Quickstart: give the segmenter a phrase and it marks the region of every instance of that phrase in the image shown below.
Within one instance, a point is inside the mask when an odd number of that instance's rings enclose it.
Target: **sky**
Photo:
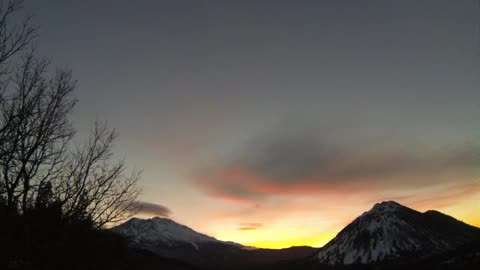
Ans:
[[[480,3],[476,1],[211,1],[190,0],[147,1],[107,0],[97,1],[25,0],[25,10],[39,26],[38,53],[50,59],[55,66],[71,68],[78,83],[77,95],[79,102],[72,119],[80,137],[87,135],[96,119],[105,121],[120,134],[115,146],[116,157],[125,159],[130,168],[143,169],[141,203],[144,209],[138,216],[167,216],[198,231],[221,239],[259,247],[279,248],[300,245],[322,246],[357,216],[381,201],[392,200],[421,211],[435,209],[480,227],[480,15]]]

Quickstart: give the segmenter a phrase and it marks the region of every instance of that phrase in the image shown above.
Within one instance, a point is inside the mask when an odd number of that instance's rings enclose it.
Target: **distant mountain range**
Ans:
[[[325,269],[342,267],[357,268],[364,266],[376,266],[376,269],[396,269],[395,265],[414,265],[433,268],[462,269],[468,266],[480,266],[480,229],[469,225],[436,211],[419,212],[392,201],[375,204],[371,210],[362,214],[338,233],[336,237],[320,249],[308,247],[295,247],[277,250],[248,248],[236,243],[221,241],[214,238],[197,232],[188,227],[165,218],[140,219],[134,218],[110,230],[128,238],[131,247],[140,250],[145,250],[163,258],[173,259],[204,268],[229,269],[263,268],[268,269]]]

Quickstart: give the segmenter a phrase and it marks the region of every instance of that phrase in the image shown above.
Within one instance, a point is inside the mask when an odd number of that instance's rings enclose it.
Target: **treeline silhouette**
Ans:
[[[0,202],[0,238],[3,242],[0,246],[0,269],[110,269],[116,258],[122,256],[122,252],[127,252],[125,242],[120,238],[114,235],[94,229],[92,220],[86,216],[79,216],[75,218],[66,220],[62,218],[62,207],[57,203],[46,204],[38,203],[26,213],[12,212],[8,209],[5,203]]]
[[[49,61],[36,55],[34,45],[38,31],[33,25],[30,18],[22,16],[22,1],[18,0],[0,1],[0,269],[124,269],[126,260],[148,255],[139,255],[127,249],[125,240],[102,229],[107,225],[122,221],[135,213],[139,191],[137,184],[141,173],[135,171],[127,173],[124,162],[113,159],[112,145],[117,133],[96,121],[89,138],[83,143],[75,140],[75,131],[69,117],[78,102],[73,93],[77,85],[70,70],[62,69],[51,72]]]

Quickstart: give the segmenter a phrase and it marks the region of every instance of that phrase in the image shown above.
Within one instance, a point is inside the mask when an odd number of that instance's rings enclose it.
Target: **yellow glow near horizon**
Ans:
[[[247,246],[259,248],[264,248],[277,249],[286,248],[294,246],[302,246],[321,247],[336,236],[336,232],[328,232],[316,234],[300,229],[297,230],[293,229],[287,230],[279,228],[274,228],[270,229],[260,229],[248,231],[233,230],[221,232],[215,235],[217,239],[225,241],[232,241]]]
[[[451,216],[459,220],[468,224],[476,227],[480,227],[480,194],[478,194],[465,199],[464,198],[461,202],[451,206],[442,208],[437,210],[443,213]]]
[[[330,233],[328,234],[324,234],[309,238],[306,239],[304,238],[280,239],[276,240],[260,240],[249,243],[242,243],[243,245],[256,247],[259,248],[280,249],[297,246],[299,246],[322,247],[337,235],[334,233]]]
[[[310,236],[305,235],[306,232],[299,230],[298,235],[289,231],[263,230],[263,229],[248,231],[230,231],[217,234],[216,238],[223,241],[230,241],[242,244],[243,245],[258,248],[279,249],[297,246],[305,246],[316,247],[318,248],[323,246],[333,239],[342,228],[338,228],[338,232],[330,232],[318,234],[314,234]],[[468,220],[461,220],[466,223],[480,228],[480,216],[469,216]]]
[[[349,222],[343,223],[333,226],[328,226],[324,224],[312,222],[311,224],[299,222],[303,219],[308,219],[308,215],[302,217],[298,214],[291,218],[286,218],[279,222],[271,224],[266,227],[260,227],[256,229],[242,231],[233,226],[226,230],[224,226],[215,228],[216,233],[213,233],[217,239],[236,242],[246,246],[250,246],[258,248],[268,248],[275,249],[286,248],[294,246],[301,246],[322,247],[337,235]],[[422,212],[430,209],[434,209],[473,226],[480,227],[480,215],[477,214],[480,209],[480,195],[460,200],[454,205],[437,208],[433,206],[424,206],[425,209],[420,209],[413,205],[412,208]]]
[[[231,241],[250,247],[277,249],[300,246],[322,247],[332,239],[347,225],[357,217],[372,207],[372,202],[365,200],[359,203],[343,198],[337,201],[332,200],[338,207],[307,208],[311,205],[325,205],[327,202],[303,201],[297,201],[281,208],[276,207],[277,202],[270,207],[267,203],[261,208],[257,208],[251,211],[244,211],[240,206],[238,212],[231,211],[225,216],[221,215],[210,217],[206,220],[203,215],[196,219],[188,220],[179,220],[175,217],[171,217],[178,222],[200,232],[214,237],[223,241]],[[429,210],[436,210],[473,226],[480,227],[480,194],[464,196],[439,196],[434,197],[420,196],[416,200],[411,202],[404,200],[399,203],[421,212]],[[256,225],[248,226],[249,222]],[[241,222],[247,221],[246,226]],[[425,197],[429,200],[421,200]],[[185,215],[191,218],[193,215]],[[379,198],[374,201],[381,201]],[[198,220],[198,223],[192,222]]]

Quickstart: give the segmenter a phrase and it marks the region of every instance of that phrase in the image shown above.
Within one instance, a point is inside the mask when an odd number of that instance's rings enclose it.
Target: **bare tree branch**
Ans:
[[[11,211],[25,214],[37,199],[43,202],[45,198],[38,198],[39,194],[51,194],[45,190],[51,189],[56,202],[61,204],[64,221],[81,218],[90,220],[97,228],[111,222],[116,222],[133,214],[135,210],[135,202],[139,193],[137,186],[140,175],[139,171],[127,176],[124,161],[113,161],[112,147],[116,136],[115,130],[109,130],[106,125],[96,122],[90,138],[84,146],[74,148],[71,143],[75,133],[69,117],[78,101],[73,95],[76,85],[70,70],[57,70],[52,77],[48,77],[49,61],[35,57],[35,50],[29,48],[36,35],[36,28],[31,26],[30,18],[26,18],[21,24],[14,23],[13,17],[21,8],[22,0],[11,0],[5,3],[0,0],[0,198]]]

